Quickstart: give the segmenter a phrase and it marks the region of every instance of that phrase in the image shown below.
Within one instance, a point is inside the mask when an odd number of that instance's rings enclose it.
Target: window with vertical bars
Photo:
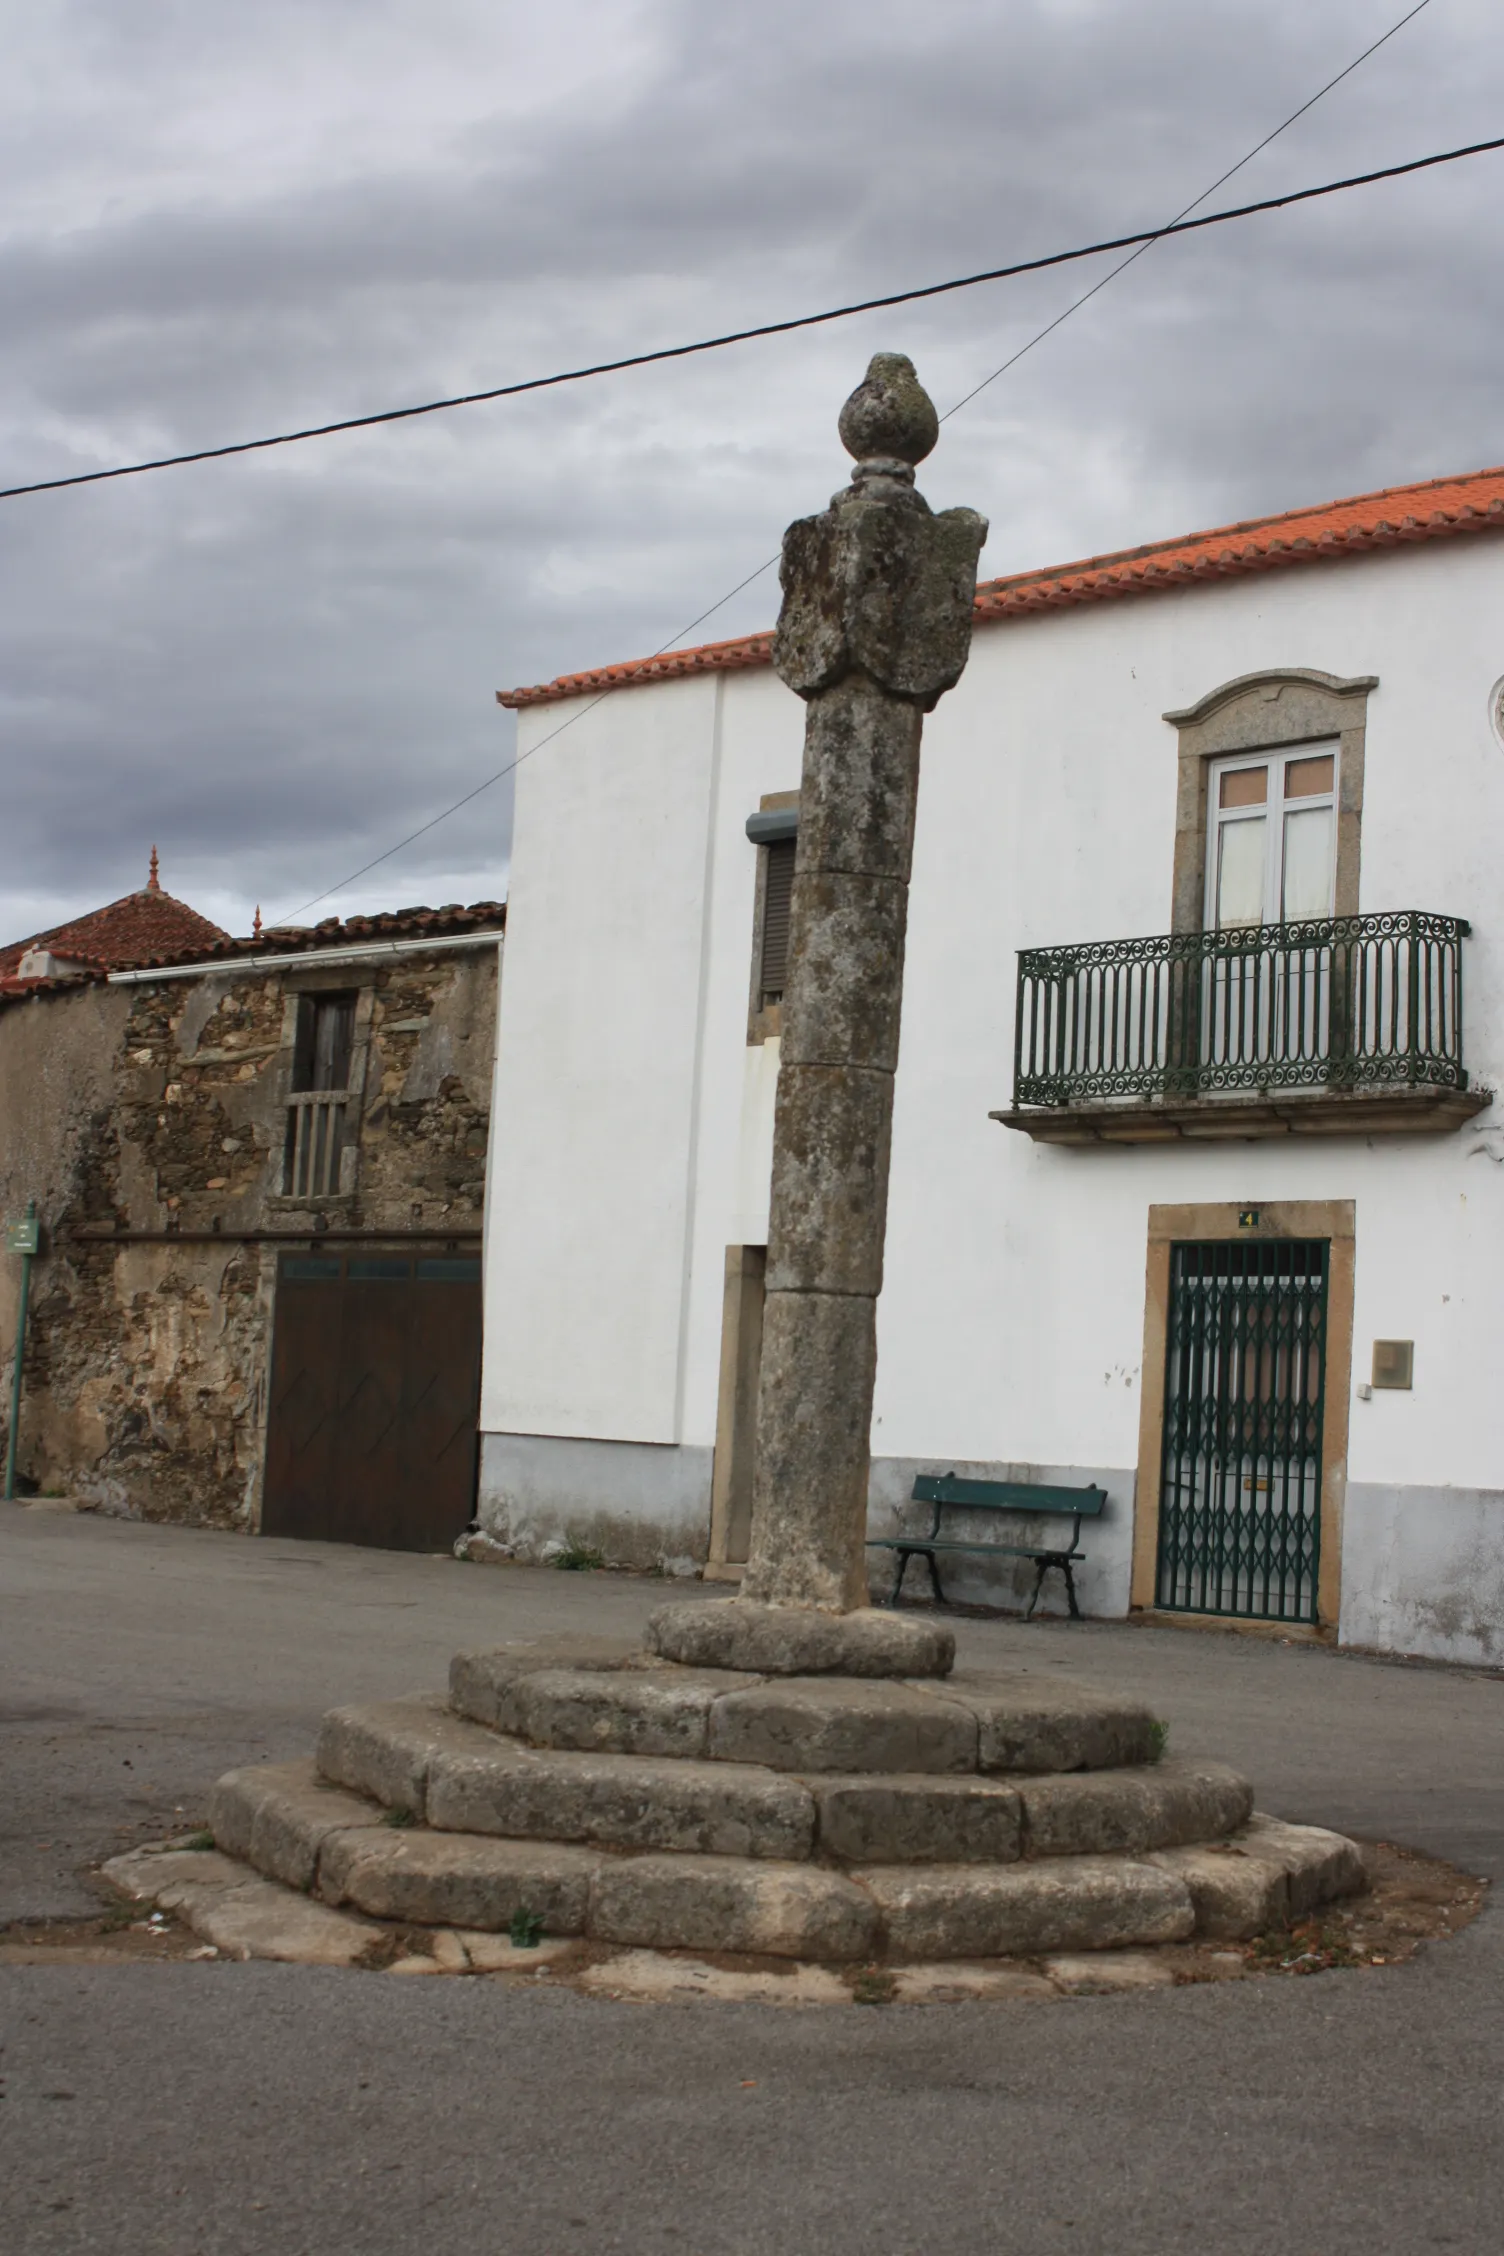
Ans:
[[[766,860],[759,987],[763,1006],[781,999],[787,979],[793,878],[797,840],[793,837],[771,841],[764,849]]]
[[[300,998],[286,1130],[283,1195],[312,1199],[331,1197],[352,1186],[344,1160],[349,1136],[349,1088],[357,997],[352,993],[307,995]]]

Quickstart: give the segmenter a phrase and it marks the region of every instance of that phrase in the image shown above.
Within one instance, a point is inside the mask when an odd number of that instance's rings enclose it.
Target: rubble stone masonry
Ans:
[[[18,1460],[25,1483],[148,1519],[251,1530],[258,1518],[278,1245],[265,1236],[333,1229],[371,1235],[478,1228],[483,1211],[500,933],[472,949],[329,966],[297,954],[270,971],[236,967],[140,985],[60,982],[0,1007],[0,1217],[13,1218],[35,1197],[44,1235],[33,1273]],[[359,1152],[353,1189],[310,1204],[283,1195],[284,1152],[298,997],[323,990],[358,995],[350,1114]],[[5,1431],[20,1262],[0,1255],[0,1436]]]

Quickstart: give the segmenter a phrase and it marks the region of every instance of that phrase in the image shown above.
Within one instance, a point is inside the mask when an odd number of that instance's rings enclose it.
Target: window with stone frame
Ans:
[[[350,1076],[358,995],[353,991],[306,994],[299,997],[286,1127],[284,1195],[314,1200],[335,1196],[348,1188],[346,1152],[352,1160]]]
[[[1358,913],[1367,700],[1378,684],[1375,676],[1343,677],[1299,667],[1275,669],[1226,681],[1189,707],[1164,713],[1178,737],[1178,773],[1170,930],[1176,934]]]

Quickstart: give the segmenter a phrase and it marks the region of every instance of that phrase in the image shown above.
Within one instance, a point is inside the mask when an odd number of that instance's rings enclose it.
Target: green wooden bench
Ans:
[[[1025,1617],[1032,1617],[1047,1571],[1056,1567],[1064,1574],[1070,1617],[1080,1619],[1073,1577],[1073,1562],[1086,1556],[1078,1547],[1082,1520],[1101,1517],[1108,1500],[1106,1491],[1094,1486],[1078,1487],[968,1479],[951,1472],[941,1475],[919,1475],[915,1481],[911,1500],[932,1506],[931,1524],[925,1535],[902,1534],[870,1540],[867,1547],[897,1552],[898,1571],[888,1605],[896,1606],[910,1559],[917,1555],[928,1559],[937,1602],[946,1603],[939,1573],[939,1555],[971,1555],[1027,1558],[1036,1561],[1035,1583]],[[1045,1547],[992,1540],[958,1540],[941,1534],[943,1516],[948,1510],[1025,1517],[1057,1515],[1073,1519],[1070,1541],[1062,1546]]]

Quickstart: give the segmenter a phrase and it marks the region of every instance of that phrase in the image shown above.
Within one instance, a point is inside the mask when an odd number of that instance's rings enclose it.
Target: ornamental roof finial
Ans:
[[[153,892],[160,892],[158,849],[153,843],[150,854],[147,890]]]
[[[261,937],[263,928],[260,908],[258,903],[255,909],[253,920],[252,933],[253,938],[257,939]]]

